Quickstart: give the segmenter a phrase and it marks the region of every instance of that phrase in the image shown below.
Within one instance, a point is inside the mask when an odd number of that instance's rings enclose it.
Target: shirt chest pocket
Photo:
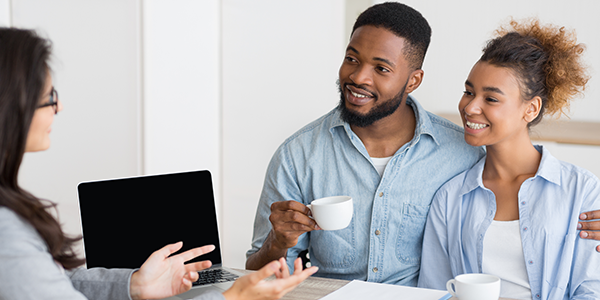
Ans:
[[[406,203],[403,206],[403,210],[400,227],[398,231],[396,250],[396,255],[400,262],[407,264],[416,264],[420,263],[423,237],[425,224],[430,206],[423,206]]]
[[[577,237],[577,233],[573,233],[565,235],[547,233],[544,254],[544,263],[543,276],[552,290],[551,294],[556,293],[563,295],[566,289],[570,279],[570,275],[571,265],[573,261],[574,248]]]

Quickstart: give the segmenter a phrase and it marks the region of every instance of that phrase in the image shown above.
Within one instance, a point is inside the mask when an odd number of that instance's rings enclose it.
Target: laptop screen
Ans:
[[[188,172],[88,182],[78,184],[78,192],[85,252],[88,268],[96,267],[115,268],[139,268],[152,253],[168,244],[183,241],[183,249],[176,253],[212,243],[217,248],[210,253],[190,261],[210,260],[213,264],[221,264],[220,247],[211,175],[209,171]]]

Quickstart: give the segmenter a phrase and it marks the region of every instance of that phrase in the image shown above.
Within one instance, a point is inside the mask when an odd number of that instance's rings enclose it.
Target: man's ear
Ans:
[[[528,123],[532,122],[539,115],[542,105],[542,100],[539,96],[535,96],[532,100],[528,101],[527,101],[525,114],[524,116],[524,120]]]
[[[422,82],[424,74],[424,71],[420,69],[416,70],[414,70],[410,75],[408,81],[405,91],[406,94],[409,94],[418,88]]]

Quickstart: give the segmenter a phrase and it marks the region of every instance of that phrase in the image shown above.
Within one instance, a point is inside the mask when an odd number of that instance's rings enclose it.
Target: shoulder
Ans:
[[[536,149],[542,152],[542,158],[538,171],[538,175],[544,178],[546,182],[551,183],[551,186],[560,189],[556,192],[563,194],[563,197],[569,197],[574,201],[583,207],[581,209],[591,208],[596,209],[600,209],[600,180],[591,172],[583,168],[567,162],[558,159],[551,155],[550,151],[545,147],[537,145]]]
[[[463,128],[444,118],[427,111],[427,117],[429,118],[434,138],[441,144],[446,145],[453,145],[457,147],[462,147],[470,149],[474,152],[481,151],[481,147],[474,147],[467,144],[464,140],[464,130]]]
[[[446,119],[430,112],[424,109],[417,100],[412,97],[409,98],[409,103],[417,113],[418,118],[417,122],[418,134],[427,134],[432,138],[437,145],[437,150],[445,150],[455,152],[459,155],[474,157],[477,161],[484,153],[483,148],[470,146],[464,140],[464,129],[461,127]]]
[[[331,128],[333,122],[338,118],[337,107],[328,113],[306,125],[297,131],[289,137],[283,142],[282,146],[286,146],[291,143],[301,143],[305,141],[310,141],[321,136]]]
[[[560,166],[561,177],[563,182],[566,182],[568,187],[574,187],[578,189],[582,189],[585,193],[596,193],[600,198],[600,181],[597,176],[590,171],[586,169],[570,163],[559,160]],[[598,198],[596,202],[600,202]]]
[[[424,144],[429,150],[427,155],[438,158],[441,157],[445,160],[453,160],[454,164],[448,168],[453,171],[453,176],[475,164],[479,159],[485,155],[484,147],[475,147],[470,145],[465,142],[463,128],[444,118],[427,111],[420,106],[417,101],[411,98],[414,107],[418,111],[417,130],[417,134],[422,137],[426,137],[428,142]]]
[[[333,141],[332,128],[338,125],[343,128],[343,123],[339,118],[339,114],[337,108],[333,109],[333,110],[303,127],[286,139],[277,149],[273,157],[275,160],[288,161],[293,157],[298,158],[302,158],[309,153],[313,153],[319,149],[323,149],[324,146],[332,143]]]
[[[454,201],[460,197],[458,197],[462,190],[466,180],[469,169],[462,172],[452,178],[442,185],[438,190],[435,195],[435,201],[439,201],[443,200],[445,202],[450,201]]]
[[[428,111],[426,111],[427,115],[429,118],[434,127],[435,128],[440,131],[455,134],[462,136],[464,135],[464,130],[463,128],[448,120],[442,117]]]
[[[37,232],[32,226],[10,209],[4,207],[0,207],[0,238],[3,242],[0,249],[15,251],[15,250],[19,251],[24,250],[33,246],[38,251],[46,251],[46,246],[45,244]]]

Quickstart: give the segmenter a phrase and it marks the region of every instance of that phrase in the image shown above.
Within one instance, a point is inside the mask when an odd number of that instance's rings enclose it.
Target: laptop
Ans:
[[[222,266],[221,251],[211,174],[208,170],[196,171],[115,179],[83,182],[77,186],[82,227],[84,250],[88,268],[100,267],[109,268],[139,268],[152,253],[168,244],[183,241],[183,248],[175,254],[197,247],[210,244],[216,246],[213,251],[188,262],[210,260],[213,266],[209,269],[199,272],[201,282],[195,282],[191,291],[168,299],[188,299],[204,292],[208,289],[227,290],[241,273]]]

